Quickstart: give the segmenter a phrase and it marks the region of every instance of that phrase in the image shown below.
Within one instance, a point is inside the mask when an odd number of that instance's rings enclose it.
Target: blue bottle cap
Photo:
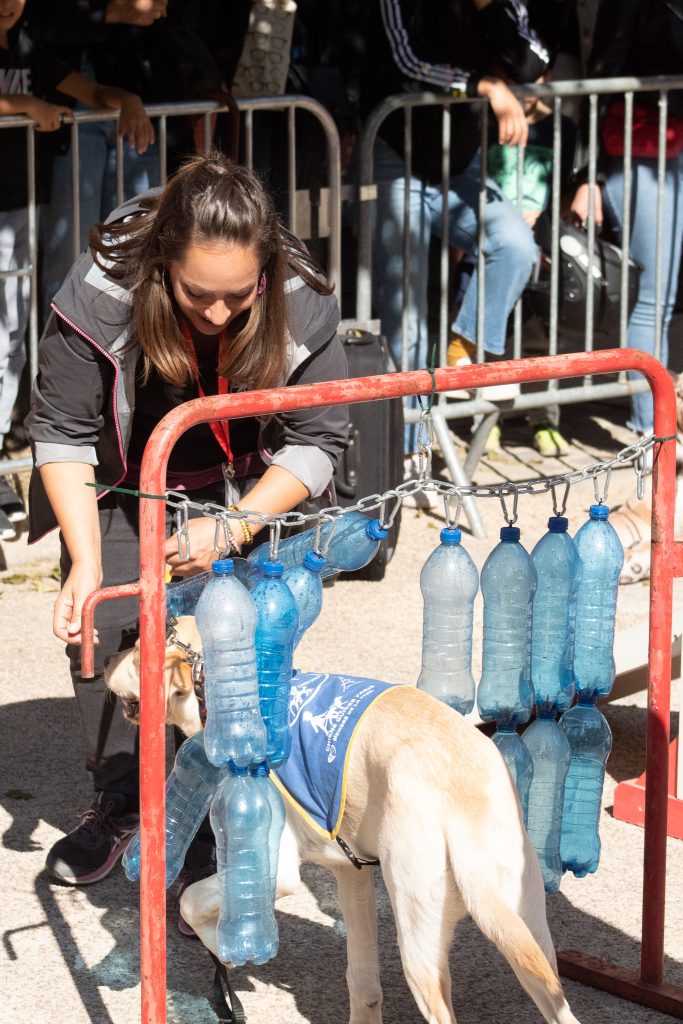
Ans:
[[[520,538],[520,528],[513,526],[506,526],[501,528],[500,533],[500,540],[506,542],[517,542]]]
[[[212,571],[214,575],[225,576],[234,573],[234,564],[232,560],[228,558],[217,560],[212,561]]]
[[[261,564],[261,571],[264,577],[269,578],[281,578],[284,572],[284,566],[282,562],[278,561],[267,561]]]
[[[321,572],[325,564],[325,558],[316,552],[314,551],[309,551],[305,555],[303,563],[309,570],[316,572]]]
[[[388,529],[381,527],[379,519],[374,519],[369,522],[367,528],[367,534],[370,539],[375,540],[383,540],[388,534]]]
[[[568,518],[561,516],[553,516],[548,519],[548,528],[550,532],[557,533],[563,533],[568,531]]]
[[[455,527],[443,527],[440,533],[440,542],[447,545],[455,545],[461,542],[461,532],[459,528]]]
[[[248,766],[237,766],[233,761],[229,761],[227,766],[229,774],[236,776],[246,776],[248,771]]]
[[[607,520],[610,511],[608,506],[600,504],[592,504],[589,509],[589,515],[592,520]]]

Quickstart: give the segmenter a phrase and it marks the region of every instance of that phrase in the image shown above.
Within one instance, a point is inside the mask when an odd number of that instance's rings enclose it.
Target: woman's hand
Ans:
[[[519,146],[525,146],[528,138],[528,124],[523,106],[509,88],[501,79],[485,77],[479,81],[477,89],[478,94],[487,98],[498,122],[498,141],[500,145]]]
[[[95,563],[87,562],[85,563],[74,563],[55,603],[53,617],[53,633],[60,639],[67,643],[80,644],[82,640],[81,633],[81,620],[83,604],[89,595],[100,587],[102,580],[102,569]],[[95,630],[95,642],[97,642],[97,635]]]
[[[173,575],[181,577],[191,576],[211,569],[211,563],[219,557],[214,547],[214,540],[216,536],[216,521],[208,517],[203,517],[194,520],[190,520],[188,525],[190,540],[190,560],[186,561],[181,560],[178,551],[177,534],[172,535],[166,542],[165,554],[167,563],[170,567]],[[240,528],[238,523],[233,522],[230,528],[235,540],[239,539]],[[224,544],[224,534],[219,526],[219,544]]]
[[[589,207],[590,187],[587,182],[578,187],[571,205],[570,210],[574,223],[578,226],[583,226],[588,222],[589,216]],[[594,195],[594,207],[595,221],[596,225],[601,226],[603,222],[603,213],[602,196],[600,187],[596,185]]]
[[[145,110],[142,102],[137,95],[130,93],[124,93],[121,100],[118,132],[121,137],[127,137],[130,150],[136,150],[138,154],[144,153],[155,140],[155,134],[153,125]]]
[[[36,131],[47,132],[54,131],[60,128],[63,117],[71,120],[73,115],[71,108],[45,101],[36,97],[25,97],[26,114],[35,122]]]

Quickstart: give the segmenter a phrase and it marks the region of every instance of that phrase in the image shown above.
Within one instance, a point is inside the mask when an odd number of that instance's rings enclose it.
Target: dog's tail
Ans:
[[[481,930],[496,946],[511,965],[539,980],[551,995],[556,996],[562,994],[562,987],[556,971],[520,914],[504,900],[497,884],[501,881],[496,876],[496,866],[488,856],[481,855],[482,845],[474,836],[470,838],[462,833],[475,826],[460,821],[448,842],[451,865],[455,879],[467,909]],[[477,851],[471,857],[467,851]]]

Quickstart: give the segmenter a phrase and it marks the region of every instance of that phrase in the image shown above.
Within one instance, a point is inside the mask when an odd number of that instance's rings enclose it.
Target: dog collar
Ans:
[[[202,655],[187,644],[179,639],[176,628],[178,620],[172,616],[168,619],[166,646],[174,645],[182,652],[183,661],[191,666],[191,675],[194,691],[198,701],[200,717],[203,728],[206,723],[207,714],[205,698],[205,692],[204,661]]]

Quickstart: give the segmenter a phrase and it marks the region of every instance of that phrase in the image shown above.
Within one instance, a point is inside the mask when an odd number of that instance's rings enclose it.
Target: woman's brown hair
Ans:
[[[232,383],[257,388],[284,385],[287,366],[287,329],[284,287],[288,264],[310,285],[323,294],[332,292],[299,241],[282,227],[272,198],[254,173],[215,152],[190,158],[168,182],[160,196],[145,202],[146,214],[91,228],[89,240],[95,261],[132,293],[131,341],[140,345],[144,358],[143,377],[145,381],[154,367],[168,382],[182,386],[193,380],[193,369],[179,326],[175,302],[169,290],[167,268],[170,262],[181,258],[191,243],[254,246],[267,279],[266,289],[254,299],[253,305],[235,320],[233,337],[217,370]]]

